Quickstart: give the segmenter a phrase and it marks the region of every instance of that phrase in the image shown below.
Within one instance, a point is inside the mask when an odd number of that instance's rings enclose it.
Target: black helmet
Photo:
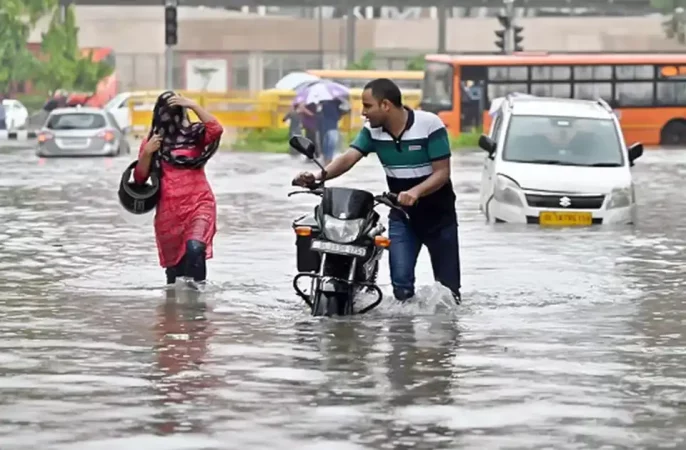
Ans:
[[[123,173],[120,183],[118,194],[121,205],[129,212],[133,214],[144,214],[149,212],[155,208],[158,202],[160,195],[160,179],[158,171],[151,167],[149,179],[151,184],[147,184],[140,185],[130,181],[131,175],[138,161],[134,160]]]

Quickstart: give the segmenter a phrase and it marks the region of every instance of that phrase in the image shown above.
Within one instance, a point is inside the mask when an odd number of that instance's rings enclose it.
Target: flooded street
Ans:
[[[351,320],[313,319],[290,285],[296,262],[291,220],[315,206],[316,196],[288,196],[291,178],[306,165],[285,155],[218,154],[206,168],[219,203],[215,256],[207,265],[211,284],[199,300],[183,289],[166,291],[164,270],[158,266],[151,216],[132,217],[119,206],[116,193],[120,174],[133,157],[110,159],[58,159],[39,161],[31,150],[2,148],[0,152],[0,389],[0,449],[290,450],[425,449],[640,449],[686,447],[686,339],[682,334],[686,313],[684,304],[686,228],[686,199],[681,191],[686,167],[683,151],[648,151],[635,165],[639,218],[637,226],[545,231],[533,226],[486,226],[477,205],[482,153],[455,154],[452,177],[457,190],[463,274],[463,305],[454,308],[433,283],[428,255],[423,249],[418,266],[419,302],[401,307],[393,301],[386,256],[379,274],[386,301],[373,313]],[[373,156],[333,184],[361,187],[380,193],[386,188],[382,170]]]

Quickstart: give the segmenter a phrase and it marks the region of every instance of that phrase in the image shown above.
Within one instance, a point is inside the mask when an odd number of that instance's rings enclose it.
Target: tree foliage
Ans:
[[[406,70],[411,71],[423,71],[425,68],[425,59],[423,55],[419,55],[407,61]]]
[[[651,0],[651,6],[664,12],[665,13],[671,13],[677,8],[681,7],[686,9],[686,0]]]
[[[8,92],[13,84],[30,79],[37,65],[37,61],[26,45],[30,33],[37,20],[56,6],[56,0],[0,0],[0,94]]]
[[[376,57],[375,52],[367,51],[362,56],[359,60],[353,63],[348,65],[347,70],[375,70],[374,61]]]
[[[78,45],[78,31],[73,6],[68,6],[63,22],[56,0],[0,0],[0,94],[8,94],[13,86],[24,81],[31,81],[51,91],[59,88],[90,91],[95,90],[99,81],[106,76],[110,75],[114,69],[105,63],[93,61],[92,55],[83,55]],[[52,14],[48,31],[42,34],[41,54],[38,58],[26,47],[29,36],[38,19]]]
[[[47,32],[42,34],[41,51],[44,57],[39,74],[39,82],[50,91],[60,89],[94,91],[102,78],[111,74],[114,68],[103,62],[93,60],[92,52],[83,56],[78,44],[78,29],[73,8],[71,4],[66,10],[64,21],[61,20],[59,11],[55,11],[52,18]]]

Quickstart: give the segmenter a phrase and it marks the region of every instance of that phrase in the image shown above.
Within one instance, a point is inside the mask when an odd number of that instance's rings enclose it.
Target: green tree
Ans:
[[[423,55],[419,55],[407,61],[406,70],[413,71],[423,71],[425,68],[425,59]]]
[[[0,0],[0,93],[8,93],[14,84],[31,79],[37,64],[35,57],[28,49],[26,44],[30,33],[37,20],[56,6],[56,0]]]
[[[93,61],[92,52],[87,55],[83,56],[78,44],[78,31],[73,6],[70,5],[66,10],[64,21],[61,20],[59,11],[55,11],[52,18],[47,32],[42,34],[41,51],[43,56],[39,75],[42,86],[51,92],[58,89],[93,91],[101,79],[111,74],[114,68],[103,62]]]
[[[686,0],[651,0],[651,6],[664,12],[665,13],[672,13],[675,8],[681,7],[686,8]]]
[[[359,60],[353,63],[348,65],[346,69],[349,70],[375,70],[374,61],[376,57],[375,52],[367,51],[363,55]]]

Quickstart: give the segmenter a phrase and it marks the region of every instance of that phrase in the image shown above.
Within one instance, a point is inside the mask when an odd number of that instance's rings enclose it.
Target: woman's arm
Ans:
[[[152,155],[148,154],[144,151],[145,146],[147,142],[147,139],[144,139],[141,144],[139,150],[138,161],[134,169],[133,174],[134,182],[140,185],[144,184],[147,180],[149,176],[151,163],[152,159]]]
[[[203,141],[203,145],[208,145],[220,138],[224,131],[222,126],[213,115],[196,103],[194,102],[189,107],[205,125],[205,133]]]
[[[215,117],[195,102],[190,100],[188,108],[192,110],[198,117],[203,123],[208,123],[217,121]]]
[[[134,180],[136,184],[144,184],[150,175],[150,171],[152,156],[156,151],[158,151],[161,145],[161,137],[158,135],[153,135],[150,140],[144,139],[141,144],[137,163],[134,169]]]
[[[188,108],[192,110],[205,125],[206,130],[204,139],[202,145],[206,145],[220,138],[223,132],[223,128],[216,118],[194,101],[188,98],[178,95],[176,95],[168,100],[168,104],[171,106],[179,106]]]

